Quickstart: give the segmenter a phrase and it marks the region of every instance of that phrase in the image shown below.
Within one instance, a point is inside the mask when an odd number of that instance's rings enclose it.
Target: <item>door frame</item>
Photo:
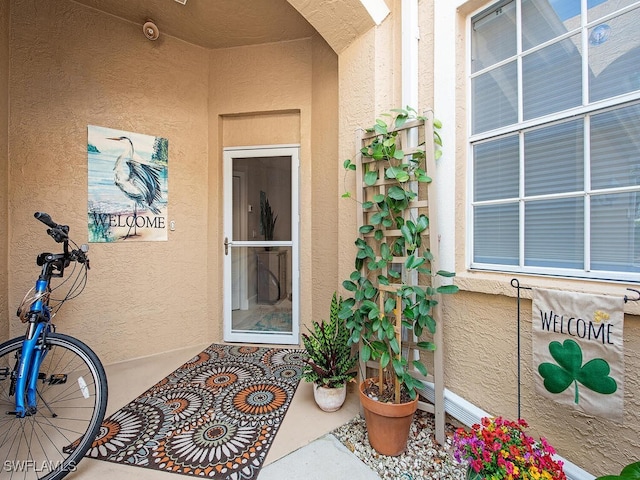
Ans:
[[[223,338],[225,342],[256,343],[263,343],[289,345],[299,345],[299,332],[300,328],[299,313],[299,182],[300,145],[289,145],[274,145],[229,147],[223,148],[223,233],[221,242],[223,261]],[[291,157],[291,241],[278,241],[278,245],[291,248],[292,255],[291,266],[292,331],[288,333],[276,332],[239,331],[232,328],[232,311],[231,252],[232,248],[271,246],[274,242],[254,241],[234,241],[233,236],[233,159],[242,158],[257,158],[261,157]],[[228,248],[228,254],[224,251]]]
[[[233,203],[233,207],[246,212],[248,208],[248,204],[246,192],[247,186],[246,176],[245,172],[234,172],[232,176],[233,187],[238,186],[238,196],[232,200],[238,203]],[[238,292],[238,301],[240,309],[247,309],[249,304],[248,293],[248,280],[245,275],[244,277],[239,277]],[[240,238],[247,238],[247,222],[245,216],[240,224],[231,225],[233,230],[238,230]],[[231,275],[235,275],[238,269],[246,272],[247,266],[246,256],[241,256],[237,265],[232,264]],[[235,302],[232,296],[231,310],[235,307]],[[235,188],[232,193],[235,195]],[[234,214],[233,218],[236,218]]]

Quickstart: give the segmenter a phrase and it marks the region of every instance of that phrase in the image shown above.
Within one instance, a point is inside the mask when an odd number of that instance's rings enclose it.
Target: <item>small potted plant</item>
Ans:
[[[356,373],[354,369],[357,358],[348,342],[349,334],[343,320],[339,319],[338,315],[342,302],[334,292],[331,303],[329,321],[319,323],[314,321],[308,334],[301,334],[306,351],[306,364],[303,370],[303,379],[313,384],[315,401],[322,410],[329,412],[338,410],[344,403],[346,396],[346,383],[354,379]]]
[[[272,241],[274,237],[274,232],[276,223],[278,216],[274,215],[268,199],[265,192],[261,192],[260,201],[260,207],[261,211],[260,222],[261,232],[263,235],[265,241]]]
[[[528,427],[526,420],[510,421],[499,417],[493,418],[483,417],[480,424],[474,424],[469,432],[461,428],[457,429],[454,435],[454,457],[459,463],[468,463],[467,480],[481,480],[489,477],[494,480],[513,479],[533,479],[566,480],[562,462],[553,459],[555,451],[545,438],[535,440],[525,433],[524,429]]]

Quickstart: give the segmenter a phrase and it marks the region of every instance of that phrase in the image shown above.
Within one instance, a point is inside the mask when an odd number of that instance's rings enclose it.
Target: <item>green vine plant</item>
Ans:
[[[386,121],[382,119],[377,119],[375,125],[365,130],[378,135],[369,145],[361,149],[361,154],[376,160],[388,160],[395,159],[403,162],[404,152],[400,149],[396,149],[397,129],[401,128],[409,120],[425,121],[425,117],[417,114],[416,110],[408,106],[406,109],[392,109],[395,115],[388,113],[380,115],[389,118],[393,121],[393,127],[391,131]],[[411,158],[411,164],[396,166],[391,165],[385,174],[389,178],[394,178],[401,183],[409,182],[412,172],[418,181],[429,183],[432,179],[426,175],[424,168],[420,168],[421,164],[424,159],[424,151],[420,150]],[[434,153],[436,161],[442,156],[442,139],[437,130],[443,127],[439,120],[434,119],[434,143],[436,147]],[[352,198],[352,194],[346,188],[346,177],[349,171],[356,171],[356,166],[351,159],[346,159],[343,164],[345,171],[345,191],[342,195],[343,198]],[[378,175],[376,171],[367,171],[364,176],[365,183],[370,186],[376,183]],[[403,189],[411,198],[415,198],[415,191]],[[366,201],[362,208],[371,208],[373,204]],[[402,193],[398,190],[394,190],[399,198],[402,199]],[[385,226],[390,227],[391,223],[385,221]]]
[[[345,298],[339,316],[345,320],[350,333],[349,344],[360,344],[360,357],[363,362],[371,360],[379,362],[380,383],[393,385],[378,385],[379,392],[394,391],[389,401],[401,403],[401,389],[405,390],[412,400],[423,386],[422,382],[411,374],[413,370],[427,376],[427,368],[421,360],[410,360],[402,354],[401,342],[396,323],[397,313],[401,312],[401,324],[409,334],[414,333],[418,337],[417,348],[429,351],[436,349],[433,342],[419,339],[424,333],[435,334],[436,322],[432,314],[440,294],[451,294],[458,291],[458,287],[452,284],[436,286],[435,277],[448,278],[454,277],[455,273],[442,270],[433,272],[431,266],[434,256],[423,240],[429,229],[429,218],[411,203],[417,198],[420,185],[432,183],[432,178],[426,172],[424,142],[410,155],[406,155],[398,141],[398,130],[410,121],[425,121],[414,109],[408,107],[383,116],[391,119],[377,119],[375,125],[366,130],[372,137],[371,141],[359,151],[363,157],[374,160],[365,164],[364,183],[370,187],[384,182],[384,192],[364,200],[361,206],[365,213],[365,223],[359,226],[359,236],[355,241],[356,248],[355,269],[342,285],[353,296]],[[433,121],[434,157],[440,159],[442,143],[438,130],[441,126],[440,121]],[[344,161],[345,174],[356,169],[356,164],[349,159]],[[414,277],[410,272],[416,272],[423,285],[416,285],[403,280]],[[397,267],[399,263],[403,265],[404,277]],[[341,196],[353,198],[348,191]]]
[[[594,480],[640,480],[640,461],[629,464],[622,469],[620,475],[611,475],[599,476]]]

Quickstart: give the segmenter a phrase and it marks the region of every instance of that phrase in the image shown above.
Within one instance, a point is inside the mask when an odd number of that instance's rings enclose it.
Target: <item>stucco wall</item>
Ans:
[[[525,287],[539,287],[623,297],[626,284],[482,272],[468,270],[466,261],[467,156],[467,81],[465,75],[467,40],[466,16],[491,2],[476,0],[459,2],[436,2],[436,54],[435,95],[445,120],[445,153],[443,160],[452,161],[454,167],[445,182],[455,180],[455,221],[443,234],[447,252],[455,256],[456,283],[464,290],[456,295],[446,297],[444,303],[445,371],[447,388],[491,414],[515,418],[517,414],[517,292],[509,283],[515,276]],[[531,343],[532,320],[530,291],[523,290],[521,309],[521,415],[529,422],[533,434],[545,436],[561,455],[591,474],[598,475],[618,473],[624,465],[640,458],[640,430],[638,389],[640,340],[639,304],[633,302],[626,304],[624,338],[625,360],[624,424],[582,414],[537,395],[533,386]]]
[[[418,72],[419,107],[423,109],[434,109],[434,46],[435,42],[434,23],[434,7],[433,2],[422,2],[419,6],[418,26],[419,30],[418,57],[419,57]],[[438,117],[438,112],[434,112],[437,119]]]
[[[339,194],[350,192],[353,198],[341,198],[338,203],[338,253],[339,265],[338,272],[339,286],[353,271],[356,248],[354,242],[358,234],[358,228],[356,224],[355,175],[344,175],[342,163],[345,159],[354,159],[359,148],[355,143],[357,131],[369,127],[375,123],[377,116],[394,108],[400,107],[399,73],[397,69],[401,43],[399,37],[400,32],[398,14],[394,10],[378,27],[370,30],[351,43],[340,55],[338,60],[340,109],[339,114]]]
[[[301,144],[301,238],[301,310],[303,323],[322,316],[327,310],[331,293],[336,287],[336,264],[312,252],[317,247],[330,256],[338,243],[327,229],[335,228],[335,213],[325,205],[336,203],[338,161],[336,157],[337,56],[321,37],[285,43],[209,51],[163,35],[155,42],[148,42],[135,25],[70,2],[37,2],[33,0],[12,0],[11,34],[2,37],[11,62],[11,75],[4,83],[11,86],[11,114],[7,142],[11,147],[11,165],[1,187],[10,189],[6,217],[14,227],[8,244],[13,256],[6,269],[14,274],[6,296],[8,305],[16,305],[37,274],[37,268],[23,269],[22,264],[32,265],[35,253],[57,247],[32,216],[37,209],[49,212],[55,220],[70,224],[75,240],[86,243],[87,168],[86,137],[89,124],[164,136],[169,140],[169,217],[176,225],[167,242],[145,243],[92,244],[90,281],[83,295],[66,305],[58,321],[60,330],[85,339],[107,363],[222,339],[222,188],[222,146],[227,145],[256,145],[294,143]],[[23,326],[14,319],[2,338],[22,333]],[[321,164],[319,170],[311,167],[316,157]],[[14,311],[6,305],[2,312]]]
[[[620,424],[601,418],[586,415],[542,397],[535,392],[532,365],[532,324],[531,301],[523,298],[521,305],[521,416],[527,420],[535,434],[545,436],[562,456],[594,475],[617,473],[625,465],[639,458],[640,452],[638,412],[640,405],[638,397],[640,372],[637,361],[640,348],[640,329],[638,316],[626,315],[624,338],[625,360],[625,374],[624,423]],[[447,388],[491,414],[517,418],[517,300],[511,296],[463,291],[445,301],[445,375]],[[526,277],[519,276],[521,283],[528,286]]]
[[[33,210],[47,210],[59,221],[68,222],[81,241],[86,239],[86,124],[95,124],[169,137],[170,153],[170,216],[178,228],[165,243],[92,245],[93,268],[87,291],[62,311],[59,329],[86,339],[107,362],[221,339],[222,247],[222,147],[228,143],[301,143],[301,312],[304,323],[326,316],[329,294],[353,269],[356,205],[352,200],[326,198],[355,188],[352,175],[343,186],[342,160],[355,156],[354,130],[372,124],[377,115],[399,105],[400,0],[387,1],[393,12],[381,25],[362,34],[339,52],[337,86],[334,56],[319,38],[284,43],[209,52],[165,36],[153,44],[142,37],[138,27],[70,2],[42,2],[38,0],[14,0],[0,4],[0,26],[7,25],[8,4],[11,8],[10,35],[0,33],[0,62],[5,62],[10,42],[9,87],[4,67],[0,73],[0,112],[7,112],[6,93],[10,89],[8,140],[11,160],[8,178],[0,172],[0,201],[8,184],[7,212],[0,211],[11,227],[8,240],[12,255],[7,265],[12,274],[6,311],[19,302],[38,270],[27,271],[35,252],[53,247],[42,226],[32,218]],[[517,387],[515,293],[509,284],[512,275],[486,274],[466,271],[465,236],[467,146],[466,141],[465,15],[487,1],[419,1],[421,34],[420,57],[420,109],[427,108],[432,97],[437,117],[444,121],[445,152],[438,171],[446,187],[438,204],[445,213],[440,250],[447,268],[454,265],[463,292],[443,300],[446,387],[493,415],[516,416]],[[532,390],[530,359],[530,300],[522,301],[522,415],[531,423],[533,434],[546,436],[563,456],[593,474],[613,473],[640,456],[639,386],[640,304],[627,305],[625,332],[626,387],[624,425],[580,415],[556,405],[546,406]],[[623,295],[623,285],[521,277],[522,284]],[[334,97],[339,97],[337,158],[324,148],[334,135]],[[283,127],[263,120],[283,114],[297,119]],[[261,126],[248,138],[236,135],[249,126]],[[11,334],[20,334],[23,327],[12,319]],[[337,262],[325,259],[335,251]],[[0,146],[4,133],[0,116]],[[0,291],[7,285],[0,277]]]
[[[8,174],[8,129],[9,67],[9,2],[0,2],[0,224],[0,259],[2,259],[0,266],[0,339],[8,338],[9,324],[7,304],[8,290],[8,275],[7,248],[9,224],[7,220],[7,196]]]
[[[476,0],[470,2],[442,0],[434,2],[419,2],[420,26],[420,108],[428,108],[432,98],[436,117],[443,120],[444,154],[438,165],[440,232],[440,251],[443,267],[457,271],[456,283],[463,289],[459,294],[443,297],[443,320],[446,387],[492,415],[517,416],[517,354],[516,291],[509,284],[514,275],[473,273],[466,269],[466,181],[467,157],[465,52],[465,14],[487,3]],[[625,329],[625,419],[622,425],[613,422],[578,414],[569,409],[542,399],[533,389],[531,359],[531,301],[526,298],[522,302],[521,321],[522,369],[521,414],[531,425],[531,434],[546,436],[562,456],[592,474],[618,473],[624,465],[640,458],[640,422],[638,418],[638,380],[640,373],[637,360],[640,349],[639,304],[626,304]],[[362,35],[341,53],[339,58],[340,86],[340,158],[351,158],[355,155],[354,132],[358,127],[370,125],[377,115],[395,106],[389,99],[398,98],[397,83],[388,74],[389,65],[396,65],[397,41],[391,35],[397,24],[398,2],[386,2],[393,7],[392,15],[380,26]],[[339,220],[339,278],[346,278],[353,267],[354,250],[353,243],[356,234],[355,205],[350,199],[338,202]],[[623,296],[627,285],[520,276],[523,285],[601,293]],[[353,191],[353,179],[347,181],[346,189]]]
[[[213,338],[214,328],[202,300],[207,298],[206,274],[207,270],[207,187],[208,151],[207,140],[208,56],[205,50],[165,36],[153,43],[145,39],[138,26],[69,2],[43,2],[32,0],[12,0],[10,67],[10,149],[8,219],[11,225],[9,269],[12,273],[8,304],[16,306],[39,272],[34,261],[37,252],[55,250],[57,246],[45,233],[45,227],[32,217],[38,209],[50,213],[55,221],[70,224],[72,236],[79,243],[87,241],[87,124],[97,125],[161,136],[169,139],[169,218],[177,223],[167,242],[91,244],[89,281],[83,295],[64,306],[57,320],[59,330],[86,340],[106,363],[204,343]],[[23,325],[12,319],[11,336],[23,333]]]
[[[329,317],[329,310],[332,294],[337,289],[338,277],[338,223],[335,217],[340,196],[340,191],[342,164],[338,155],[338,109],[330,107],[338,104],[337,56],[320,37],[314,37],[312,41],[312,115],[313,134],[311,140],[311,150],[313,161],[313,169],[311,177],[311,207],[310,214],[312,219],[310,248],[302,247],[312,264],[310,297],[313,303],[311,318],[305,318],[305,324],[310,325],[310,320],[320,321]]]
[[[335,76],[337,58],[322,39],[314,38],[297,41],[210,51],[211,66],[210,81],[212,90],[209,100],[210,138],[211,161],[209,179],[211,187],[209,201],[212,206],[209,217],[209,231],[212,241],[222,245],[222,148],[230,146],[253,146],[269,144],[300,144],[300,302],[301,330],[313,319],[320,319],[328,309],[331,294],[336,284],[335,266],[321,255],[314,254],[315,249],[322,241],[322,248],[335,249],[336,242],[329,232],[325,237],[314,234],[333,221],[335,213],[325,205],[324,194],[317,195],[319,189],[327,188],[327,197],[335,192],[336,165],[335,140],[326,152],[320,145],[336,134],[336,125],[330,121],[336,112],[337,92]],[[209,269],[209,280],[212,285],[222,285],[222,269]],[[210,254],[213,264],[222,264],[222,248]],[[213,296],[209,308],[222,314],[221,306]],[[314,283],[316,278],[323,278],[325,282],[318,285]],[[328,202],[336,204],[330,197]]]

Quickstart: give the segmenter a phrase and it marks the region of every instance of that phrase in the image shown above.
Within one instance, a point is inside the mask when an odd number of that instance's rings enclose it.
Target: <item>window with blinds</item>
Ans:
[[[497,3],[471,19],[470,86],[471,228],[471,268],[615,280],[638,280],[640,271],[640,28],[640,0],[512,0]]]

